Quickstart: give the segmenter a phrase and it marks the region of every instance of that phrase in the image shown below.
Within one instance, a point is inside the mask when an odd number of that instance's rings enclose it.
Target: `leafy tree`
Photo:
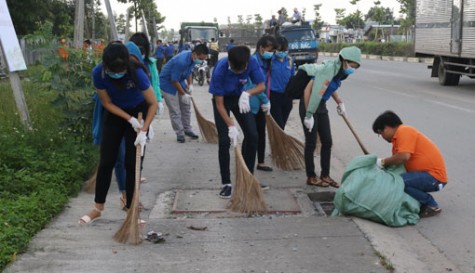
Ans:
[[[116,25],[118,33],[125,33],[126,25],[127,22],[126,21],[125,15],[121,14],[116,19]]]
[[[412,28],[415,23],[415,15],[416,11],[415,4],[415,0],[396,0],[401,4],[400,7],[400,13],[405,14],[405,18],[400,21],[400,31],[405,32],[412,29]]]
[[[345,17],[345,10],[347,9],[341,8],[335,8],[334,10],[336,14],[336,23],[341,25],[340,21]]]
[[[254,17],[255,25],[257,28],[261,27],[263,23],[263,19],[261,15],[259,14],[255,14]]]
[[[315,6],[314,4],[315,19],[312,26],[315,30],[319,31],[323,26],[324,23],[321,17],[320,10],[322,4],[316,4]]]
[[[343,18],[339,21],[339,24],[346,27],[347,28],[358,29],[363,28],[364,24],[365,24],[362,18],[361,19],[362,15],[361,11],[357,10],[357,11]]]
[[[244,22],[243,15],[239,15],[237,16],[238,18],[238,24],[242,26],[244,25]]]
[[[160,13],[158,12],[156,4],[153,0],[117,0],[118,2],[125,3],[133,3],[131,15],[135,20],[135,25],[136,27],[135,32],[138,32],[138,19],[142,17],[142,11],[144,11],[144,15],[148,25],[148,29],[155,29],[155,26],[152,26],[153,22],[152,18],[155,18],[157,25],[161,24],[165,21],[166,17],[162,17]],[[154,35],[154,31],[152,31],[152,35]]]
[[[246,18],[246,25],[250,25],[252,20],[252,15],[247,15]]]
[[[281,10],[284,17],[284,18],[288,18],[288,13],[286,8],[284,7],[283,7],[279,10]]]

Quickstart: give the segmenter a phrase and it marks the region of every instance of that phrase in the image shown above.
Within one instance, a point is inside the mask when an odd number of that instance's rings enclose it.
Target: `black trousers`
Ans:
[[[129,123],[124,119],[111,113],[106,111],[104,118],[100,150],[100,160],[96,180],[95,203],[105,204],[108,191],[110,187],[113,169],[116,162],[120,144],[123,137],[125,140],[125,159],[126,181],[125,189],[126,189],[127,202],[126,206],[129,208],[134,194],[135,178],[136,148],[134,144],[137,134]],[[137,117],[139,112],[143,112],[143,119],[146,119],[147,110],[147,106],[145,102],[132,109],[123,109],[132,116]]]
[[[265,113],[261,111],[263,110],[259,109],[258,113],[254,115],[255,117],[257,133],[258,134],[257,153],[258,163],[264,163],[265,158],[266,140],[266,113]]]
[[[164,60],[164,58],[157,58],[156,64],[158,72],[159,73],[161,73],[162,68]]]
[[[314,114],[314,126],[310,133],[303,123],[306,112],[304,101],[304,99],[300,99],[299,112],[305,136],[305,142],[304,157],[307,177],[316,176],[314,160],[314,153],[316,148],[317,134],[320,138],[321,144],[320,158],[321,176],[329,176],[330,172],[330,164],[332,140],[329,116],[325,101],[322,100],[317,110]]]
[[[293,106],[292,101],[292,99],[287,96],[283,93],[273,92],[271,91],[270,99],[271,105],[271,114],[274,119],[281,129],[284,130],[287,121]]]
[[[245,114],[240,114],[238,104],[239,96],[224,96],[224,106],[228,115],[232,112],[243,132],[244,136],[242,143],[242,154],[247,167],[252,174],[254,170],[258,137],[254,115],[250,112]],[[218,151],[220,171],[222,182],[222,184],[231,184],[230,173],[230,155],[229,151],[230,147],[230,139],[228,135],[228,127],[217,110],[215,100],[212,100],[215,123],[217,128],[219,141],[219,147]]]

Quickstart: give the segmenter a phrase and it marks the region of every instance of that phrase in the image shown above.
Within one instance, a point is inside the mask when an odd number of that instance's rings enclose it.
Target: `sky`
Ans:
[[[254,0],[169,0],[165,1],[155,0],[159,12],[167,18],[163,24],[167,30],[172,28],[178,30],[181,22],[213,22],[215,17],[219,24],[227,24],[229,15],[232,23],[237,23],[238,15],[243,15],[244,21],[248,15],[260,14],[263,20],[271,19],[271,15],[277,15],[277,11],[282,7],[286,8],[290,17],[295,7],[301,12],[306,7],[306,19],[315,19],[314,5],[321,3],[320,14],[322,18],[326,23],[335,24],[335,8],[346,8],[345,15],[355,12],[357,8],[366,14],[373,5],[375,0],[360,0],[356,6],[350,4],[350,0]],[[400,4],[395,0],[380,0],[382,7],[393,9],[395,17],[399,17]],[[110,0],[113,11],[119,14],[125,14],[126,8],[131,5],[119,3],[115,0]],[[104,4],[102,4],[104,13],[106,14]]]

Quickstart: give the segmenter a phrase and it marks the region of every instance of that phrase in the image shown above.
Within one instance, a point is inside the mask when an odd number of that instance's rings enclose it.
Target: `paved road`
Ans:
[[[440,252],[453,262],[464,272],[475,272],[475,237],[472,230],[475,225],[475,212],[471,209],[475,206],[473,180],[473,164],[475,149],[473,142],[475,113],[475,80],[464,77],[458,87],[444,87],[439,85],[437,79],[429,77],[430,73],[426,64],[364,60],[362,67],[343,84],[340,93],[345,102],[350,120],[370,152],[383,156],[391,154],[391,145],[375,135],[371,129],[372,123],[377,115],[386,110],[391,109],[400,115],[404,123],[414,126],[431,138],[439,147],[445,158],[450,183],[443,191],[434,195],[444,211],[441,215],[432,219],[425,219],[414,227]],[[345,163],[360,151],[344,122],[336,116],[333,104],[332,108],[334,116],[332,120],[335,156]],[[399,232],[411,242],[412,238],[402,228]]]

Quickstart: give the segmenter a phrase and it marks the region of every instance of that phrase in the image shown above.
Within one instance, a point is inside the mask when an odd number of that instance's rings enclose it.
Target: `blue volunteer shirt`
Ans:
[[[290,79],[295,73],[295,65],[293,61],[287,56],[281,61],[274,55],[272,59],[272,63],[270,77],[271,78],[270,83],[270,90],[277,93],[284,93],[286,87]]]
[[[92,73],[93,79],[94,87],[99,90],[106,90],[108,94],[111,99],[112,103],[122,109],[133,108],[142,103],[145,99],[142,92],[146,90],[151,86],[150,81],[145,71],[141,68],[137,68],[136,71],[138,81],[137,86],[129,75],[127,74],[122,78],[118,80],[126,84],[126,90],[119,89],[113,82],[113,81],[105,72],[103,68],[103,64],[99,64],[94,68]]]
[[[172,57],[174,55],[174,51],[175,49],[173,44],[171,43],[165,48],[165,52],[164,52],[166,57]]]
[[[182,87],[185,87],[185,81],[191,74],[195,65],[191,57],[192,51],[183,51],[169,60],[163,68],[160,74],[160,82],[162,91],[172,95],[176,95],[177,89],[173,86],[172,81],[176,81],[181,83]]]
[[[162,44],[161,46],[158,46],[156,50],[154,56],[156,57],[154,58],[160,59],[164,59],[165,57],[165,48]]]
[[[258,84],[264,82],[264,76],[256,60],[251,57],[249,61],[248,65],[244,72],[240,74],[236,74],[229,69],[228,58],[226,57],[218,61],[213,72],[209,88],[209,92],[215,96],[240,96],[249,80],[250,78],[253,83]]]
[[[334,77],[328,86],[325,92],[322,97],[322,100],[327,101],[331,96],[340,86],[341,84],[341,80],[335,77]]]

